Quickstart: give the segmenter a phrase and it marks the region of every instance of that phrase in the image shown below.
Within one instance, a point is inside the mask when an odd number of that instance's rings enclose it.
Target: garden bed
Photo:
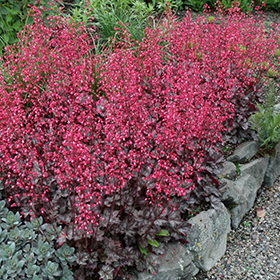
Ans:
[[[34,234],[25,227],[26,235],[21,241],[19,214],[2,212],[6,227],[12,234],[3,233],[3,241],[8,243],[0,272],[16,279],[28,273],[23,267],[31,249],[24,247],[24,256],[14,253],[29,242],[42,267],[36,266],[29,267],[45,277],[51,276],[88,279],[98,274],[101,279],[107,280],[125,276],[125,268],[132,267],[155,274],[159,267],[159,277],[166,277],[166,271],[159,264],[167,249],[166,259],[173,268],[170,278],[193,275],[200,269],[208,270],[224,252],[230,225],[237,227],[242,217],[251,203],[248,197],[240,196],[234,197],[230,191],[226,191],[226,184],[236,193],[238,188],[248,188],[243,192],[252,198],[262,183],[268,159],[259,159],[240,167],[240,178],[234,174],[235,181],[217,180],[223,160],[223,143],[236,144],[250,138],[249,117],[257,111],[256,102],[262,103],[264,95],[261,90],[262,79],[273,65],[267,58],[277,56],[272,52],[279,46],[278,38],[268,36],[246,19],[225,22],[221,19],[222,26],[215,24],[213,18],[194,24],[187,18],[178,23],[170,13],[160,25],[146,30],[143,42],[131,40],[124,25],[120,27],[115,42],[101,55],[91,56],[93,39],[88,37],[82,24],[78,26],[65,20],[49,22],[50,27],[46,28],[37,8],[33,7],[35,24],[22,31],[18,53],[12,47],[7,48],[1,76],[0,130],[2,141],[0,147],[0,171],[7,202],[27,220],[31,217],[33,222],[26,225]],[[214,207],[189,219],[196,205]],[[66,269],[58,270],[69,261],[74,273]],[[221,201],[221,197],[230,209],[232,215],[231,222],[227,210]],[[252,165],[258,177],[254,179],[248,168]],[[16,270],[12,269],[10,258],[21,267]],[[171,246],[179,259],[171,260]],[[189,256],[183,260],[179,254],[186,254],[185,246]],[[41,239],[36,245],[35,239],[37,232]],[[246,186],[238,184],[239,180],[246,181]],[[56,244],[53,237],[58,236]]]

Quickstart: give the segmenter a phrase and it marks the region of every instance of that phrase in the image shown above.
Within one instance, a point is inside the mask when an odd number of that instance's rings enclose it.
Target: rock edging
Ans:
[[[245,214],[252,208],[259,188],[263,186],[272,186],[275,181],[280,174],[280,142],[276,147],[276,156],[270,157],[260,158],[250,161],[256,154],[261,145],[256,141],[249,141],[240,145],[234,152],[232,156],[228,157],[224,165],[224,169],[219,175],[220,181],[228,183],[228,188],[221,198],[222,204],[221,210],[216,210],[212,209],[202,212],[188,221],[192,226],[186,238],[190,243],[182,245],[178,243],[168,244],[167,251],[163,258],[158,273],[153,275],[145,273],[136,272],[134,276],[129,279],[134,280],[189,280],[201,270],[206,271],[210,270],[224,254],[226,250],[227,236],[231,228],[237,229]],[[232,162],[240,164],[240,174],[236,179],[236,166]]]

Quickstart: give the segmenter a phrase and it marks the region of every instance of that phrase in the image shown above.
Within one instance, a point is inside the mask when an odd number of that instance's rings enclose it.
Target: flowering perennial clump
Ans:
[[[100,56],[90,56],[92,43],[82,24],[74,24],[55,16],[50,17],[48,26],[42,23],[39,9],[33,8],[34,24],[22,31],[16,52],[12,47],[8,48],[0,75],[0,138],[0,176],[10,205],[21,207],[23,215],[43,216],[47,223],[64,225],[60,234],[52,227],[51,232],[58,235],[59,244],[72,240],[80,251],[75,263],[86,266],[87,275],[99,273],[100,279],[111,279],[122,272],[121,267],[136,265],[137,269],[155,272],[168,241],[172,238],[186,242],[183,236],[188,232],[189,224],[182,218],[193,205],[208,202],[214,207],[219,207],[221,193],[226,189],[217,181],[215,173],[223,160],[221,148],[230,133],[238,139],[237,122],[245,129],[248,117],[255,109],[253,101],[261,102],[262,96],[259,86],[262,76],[270,66],[266,61],[276,47],[277,40],[272,36],[266,35],[253,19],[243,16],[237,12],[230,14],[230,18],[206,21],[202,17],[193,23],[189,15],[179,24],[169,13],[162,24],[153,29],[146,29],[142,42],[133,41],[125,29],[120,35],[119,41],[109,50]]]
[[[261,103],[264,101],[262,90],[263,78],[267,72],[280,65],[271,65],[273,54],[278,44],[279,30],[274,26],[274,32],[268,33],[263,26],[261,14],[259,16],[259,20],[241,13],[237,7],[232,8],[229,12],[227,17],[223,17],[224,13],[217,7],[219,13],[210,21],[205,17],[198,17],[196,22],[191,22],[191,15],[187,13],[187,15],[173,30],[169,30],[165,37],[170,43],[168,46],[168,53],[172,54],[178,63],[183,63],[187,61],[189,68],[193,68],[193,63],[200,67],[200,78],[199,87],[206,91],[208,96],[207,99],[216,102],[214,98],[234,104],[234,113],[233,118],[228,120],[224,123],[227,129],[223,139],[234,144],[241,141],[242,137],[249,138],[252,132],[249,128],[248,117],[257,111],[256,102]]]

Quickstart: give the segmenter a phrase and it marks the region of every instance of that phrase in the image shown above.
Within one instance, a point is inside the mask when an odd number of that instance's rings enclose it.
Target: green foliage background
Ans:
[[[206,2],[214,12],[215,8],[215,4],[216,0],[110,0],[71,0],[72,9],[70,9],[71,19],[74,21],[82,21],[87,24],[90,18],[94,16],[96,25],[101,32],[102,36],[105,40],[116,33],[114,29],[117,20],[122,23],[129,22],[129,31],[135,39],[141,39],[141,34],[145,27],[147,19],[154,13],[163,12],[165,9],[165,3],[168,3],[170,8],[175,12],[189,8],[196,12],[202,12]],[[42,0],[38,4],[36,0],[0,0],[0,56],[3,56],[4,46],[13,44],[17,42],[17,33],[26,25],[32,23],[32,18],[27,16],[30,9],[29,5],[43,6],[46,10],[43,14],[45,19],[48,15],[59,14],[58,5],[55,0]],[[265,0],[266,5],[266,9],[280,11],[280,0]],[[251,0],[237,0],[240,4],[241,12],[253,11]],[[233,0],[220,0],[221,4],[227,9],[231,7]],[[86,2],[90,2],[91,11],[84,8]],[[254,0],[254,6],[261,5],[262,0]],[[54,10],[47,10],[53,6]],[[70,2],[65,0],[65,4]],[[64,6],[63,0],[61,5]],[[52,3],[56,3],[55,7]]]
[[[274,86],[272,86],[270,91],[263,105],[257,104],[259,112],[253,115],[249,119],[251,126],[251,128],[257,131],[259,136],[259,140],[261,144],[261,153],[266,154],[274,151],[275,147],[280,141],[280,112],[275,110],[275,103]]]
[[[56,2],[53,0],[41,0],[41,4],[35,4],[36,0],[0,0],[0,55],[3,56],[3,50],[5,46],[13,44],[17,42],[17,34],[22,28],[24,26],[28,24],[32,24],[33,21],[31,17],[27,17],[28,12],[30,9],[29,5],[41,6],[45,8],[47,12],[43,12],[44,18],[55,13],[54,11],[48,10],[48,8],[55,7],[51,4]]]

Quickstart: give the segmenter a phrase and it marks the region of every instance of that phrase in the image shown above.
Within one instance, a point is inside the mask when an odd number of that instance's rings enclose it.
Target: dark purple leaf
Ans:
[[[89,264],[85,267],[86,275],[87,276],[91,276],[95,273],[94,271],[96,268],[98,264],[98,262],[94,262],[90,264]]]
[[[119,224],[121,222],[119,218],[118,219],[118,215],[119,211],[113,211],[111,214],[111,210],[107,208],[104,211],[103,215],[102,213],[102,217],[104,220],[99,222],[100,226],[105,227],[107,227],[109,221],[109,224]]]
[[[129,218],[131,217],[127,217],[119,226],[120,228],[120,232],[128,236],[133,236],[137,230],[137,222],[136,222]]]
[[[164,227],[168,225],[168,217],[167,219],[166,214],[162,214],[159,218],[154,221],[154,223],[155,225],[160,227]]]
[[[222,206],[221,200],[215,196],[213,195],[211,195],[210,198],[210,202],[212,207],[216,210],[220,210]]]
[[[143,260],[139,260],[136,262],[136,266],[137,270],[143,272],[146,268],[146,262]]]
[[[78,251],[75,255],[75,260],[79,266],[80,265],[84,266],[88,263],[89,255],[88,253],[80,251]]]
[[[121,241],[117,240],[113,240],[112,238],[104,237],[104,244],[106,244],[106,249],[104,250],[109,249],[113,251],[120,251],[118,250],[122,249],[122,245]]]
[[[191,227],[191,224],[186,221],[182,221],[180,225],[176,227],[176,230],[180,233],[184,235],[188,234],[189,231]]]
[[[97,230],[96,237],[95,237],[97,241],[103,241],[104,233],[106,233],[102,230],[101,230],[98,228]]]
[[[114,276],[113,274],[114,270],[114,268],[112,266],[108,265],[104,265],[100,270],[98,273],[100,275],[100,279],[107,280],[112,280]]]
[[[104,252],[106,254],[106,258],[105,263],[107,264],[111,264],[120,260],[121,258],[122,257],[118,254],[122,252],[121,251],[120,249],[118,253],[115,252],[115,251],[108,248],[106,248]]]
[[[182,238],[181,237],[178,241],[182,243],[183,244],[187,244],[190,242],[186,240],[187,239]]]
[[[147,270],[152,274],[157,273],[159,265],[161,264],[161,260],[158,256],[158,255],[151,253],[150,252],[146,258],[146,260]]]
[[[66,242],[67,238],[67,235],[66,230],[62,230],[59,235],[56,241],[58,244],[62,244]]]
[[[152,250],[155,254],[160,255],[164,255],[166,252],[166,245],[164,243],[160,242],[157,243],[159,243],[159,247],[153,247],[152,245]]]
[[[168,219],[169,223],[172,228],[176,227],[180,224],[182,220],[180,214],[180,212],[176,210],[177,211],[174,211],[170,214],[169,215]]]
[[[134,264],[136,260],[138,260],[140,255],[138,250],[137,252],[133,247],[127,247],[122,251],[122,255],[124,256],[124,261],[122,261],[126,264],[124,265],[132,265]]]
[[[56,219],[59,223],[70,224],[71,220],[71,214],[69,213],[65,213],[67,214],[58,214],[56,217]]]

